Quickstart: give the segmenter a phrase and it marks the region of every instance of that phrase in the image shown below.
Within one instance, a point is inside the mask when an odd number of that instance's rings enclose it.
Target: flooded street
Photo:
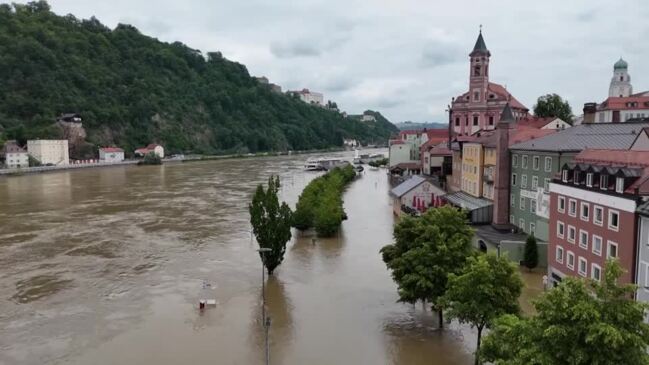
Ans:
[[[301,170],[306,156],[288,156],[257,159],[212,161],[144,167],[119,167],[0,178],[0,364],[263,364],[264,342],[261,320],[261,264],[251,235],[247,206],[255,187],[273,174],[280,174],[282,183],[281,196],[293,207],[304,186],[318,174]],[[436,320],[429,310],[397,303],[396,288],[378,250],[391,241],[393,220],[385,171],[368,171],[349,187],[344,197],[348,220],[344,222],[338,238],[312,240],[312,236],[295,234],[288,244],[284,261],[267,283],[267,300],[271,322],[271,364],[425,364],[456,365],[473,364],[474,332],[457,326],[438,332]],[[208,297],[217,299],[217,305],[199,314],[198,299]],[[202,289],[203,279],[213,288]]]

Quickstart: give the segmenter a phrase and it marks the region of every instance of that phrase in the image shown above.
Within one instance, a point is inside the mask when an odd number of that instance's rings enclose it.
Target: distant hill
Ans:
[[[403,122],[401,123],[397,123],[395,124],[399,130],[420,130],[425,128],[428,129],[444,129],[448,128],[448,123],[438,123],[434,122],[428,123]]]
[[[382,117],[373,124],[343,117],[337,112],[306,104],[294,97],[274,92],[251,77],[244,65],[227,60],[218,52],[211,52],[206,55],[179,42],[164,43],[142,34],[133,26],[122,24],[111,30],[94,17],[83,21],[71,15],[56,16],[44,0],[26,4],[0,5],[0,145],[5,139],[56,138],[63,136],[61,127],[54,123],[57,116],[63,113],[81,113],[90,148],[100,145],[116,145],[130,151],[153,142],[163,144],[169,153],[243,153],[247,152],[316,149],[342,145],[344,138],[352,138],[367,143],[383,143],[398,129]]]

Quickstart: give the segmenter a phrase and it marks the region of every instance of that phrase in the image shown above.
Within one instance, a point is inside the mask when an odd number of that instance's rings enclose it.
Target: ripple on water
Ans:
[[[119,250],[120,244],[114,242],[108,241],[100,242],[96,244],[92,244],[75,248],[65,252],[65,255],[70,256],[95,256],[110,259],[120,257],[117,253]]]
[[[12,296],[12,300],[22,304],[32,302],[52,295],[67,288],[72,287],[73,280],[69,279],[63,279],[60,275],[54,274],[48,274],[44,275],[39,275],[23,280],[17,282],[16,285],[17,292]]]

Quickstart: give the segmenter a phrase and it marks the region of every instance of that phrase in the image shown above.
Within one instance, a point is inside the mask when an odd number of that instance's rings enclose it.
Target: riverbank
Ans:
[[[167,158],[162,160],[163,164],[172,163],[185,163],[201,161],[240,159],[284,156],[301,155],[323,153],[336,153],[346,151],[346,148],[332,148],[328,149],[306,150],[296,151],[274,152],[263,152],[252,154],[209,155],[192,155],[182,158]],[[5,176],[19,176],[29,174],[34,174],[70,170],[76,169],[97,168],[131,165],[137,165],[140,160],[124,160],[126,161],[107,163],[104,162],[98,163],[72,164],[59,166],[44,166],[13,169],[0,169],[0,177]],[[367,148],[371,150],[376,148]]]

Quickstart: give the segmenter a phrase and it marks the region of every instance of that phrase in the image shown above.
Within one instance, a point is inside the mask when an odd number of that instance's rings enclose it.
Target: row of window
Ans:
[[[463,164],[462,167],[463,172],[467,172],[475,174],[477,174],[477,166],[470,166],[467,164]]]
[[[547,173],[552,171],[552,157],[546,156],[544,160],[544,169]],[[541,156],[532,156],[532,168],[539,171],[540,167]],[[521,155],[521,169],[528,169],[528,155]],[[518,155],[512,155],[512,167],[518,167]]]
[[[535,230],[535,223],[531,222],[529,224],[529,230],[526,230],[525,220],[522,218],[520,218],[518,223],[518,227],[522,230],[532,234],[536,233]],[[510,224],[515,224],[515,219],[514,215],[510,215]]]
[[[478,194],[477,189],[477,183],[466,179],[462,179],[462,190],[476,195]]]
[[[473,117],[473,126],[478,126],[479,122],[479,116],[475,115]],[[491,127],[494,123],[494,116],[488,116],[488,123]],[[460,126],[460,117],[456,117],[455,122],[455,126]],[[465,118],[465,125],[468,126],[469,124],[469,118]]]
[[[528,188],[528,176],[522,173],[520,181],[520,187],[524,189]],[[538,177],[533,175],[531,178],[531,189],[535,191],[537,190],[539,182]],[[518,182],[518,176],[515,172],[511,176],[511,186],[517,186]],[[544,178],[543,187],[546,192],[549,192],[549,185],[552,179],[548,178]]]
[[[572,182],[576,185],[584,184],[591,189],[594,185],[594,173],[586,173],[585,180],[581,177],[581,172],[574,169]],[[601,174],[599,177],[599,188],[602,190],[610,190],[609,181],[609,175]],[[617,177],[615,181],[615,192],[620,193],[624,193],[625,183],[625,179],[622,177]],[[569,182],[569,170],[565,169],[562,172],[562,182],[567,183]]]
[[[589,232],[581,229],[579,231],[578,243],[579,247],[587,251],[589,250],[600,257],[602,255],[603,241],[603,237],[593,234],[589,242]],[[557,237],[562,239],[565,237],[566,241],[575,245],[577,238],[577,230],[573,225],[569,225],[566,233],[564,222],[557,222]],[[607,240],[607,250],[606,254],[607,258],[614,258],[618,256],[618,244],[610,240]]]
[[[618,210],[608,209],[608,223],[607,225],[608,229],[615,231],[619,231],[620,219]],[[604,226],[604,207],[596,205],[593,205],[592,223],[599,226]],[[579,206],[579,215],[580,219],[587,222],[591,222],[591,214],[590,203],[586,202],[582,202]],[[577,217],[578,205],[576,199],[568,199],[567,214],[572,217]],[[562,214],[566,213],[566,196],[557,196],[557,211]]]
[[[580,276],[584,277],[588,277],[588,262],[586,258],[579,256],[578,258],[577,271]],[[565,260],[565,264],[568,269],[574,271],[575,269],[575,255],[572,251],[568,250],[566,254]],[[602,271],[601,267],[595,263],[591,263],[591,268],[590,277],[595,280],[600,281],[601,279]],[[556,247],[555,259],[557,262],[563,264],[564,262],[564,249],[560,246]]]

